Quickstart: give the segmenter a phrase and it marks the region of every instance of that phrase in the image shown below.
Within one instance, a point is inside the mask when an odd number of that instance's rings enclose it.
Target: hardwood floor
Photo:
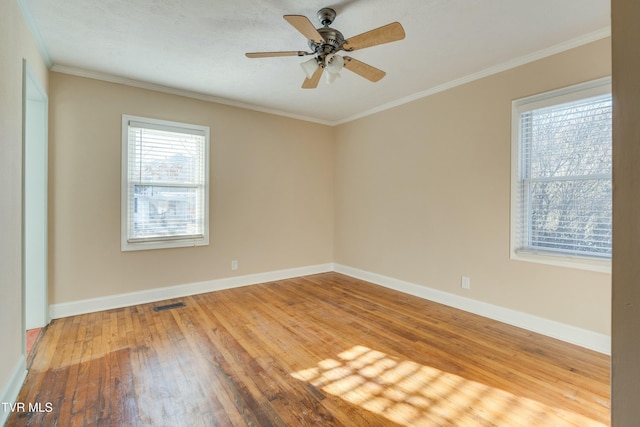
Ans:
[[[274,426],[476,426],[609,425],[609,357],[536,334],[334,273],[322,274],[55,320],[49,325],[33,351],[29,373],[19,398],[26,410],[12,413],[8,426]],[[153,306],[184,301],[185,307],[155,312]]]

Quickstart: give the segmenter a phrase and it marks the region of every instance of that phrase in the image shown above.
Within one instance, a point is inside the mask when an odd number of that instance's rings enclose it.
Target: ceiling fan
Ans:
[[[327,82],[332,83],[340,76],[339,72],[343,67],[373,82],[377,82],[385,76],[385,72],[351,57],[338,55],[337,52],[341,51],[350,52],[356,50],[404,39],[405,35],[404,29],[400,23],[394,22],[350,38],[345,39],[341,32],[330,27],[336,16],[336,12],[331,8],[322,8],[317,12],[317,16],[323,27],[316,29],[312,23],[305,15],[284,15],[284,19],[308,39],[308,45],[312,52],[300,51],[263,52],[246,53],[247,58],[258,58],[288,56],[300,56],[315,55],[312,59],[302,63],[301,66],[307,76],[302,85],[306,89],[316,88],[325,68],[327,72]]]

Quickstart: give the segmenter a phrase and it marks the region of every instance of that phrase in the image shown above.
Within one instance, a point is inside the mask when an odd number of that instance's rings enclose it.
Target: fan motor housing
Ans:
[[[328,27],[324,27],[316,29],[324,39],[324,43],[317,44],[310,40],[308,44],[311,50],[312,50],[318,54],[323,55],[334,53],[340,50],[345,41],[344,37],[341,32],[332,28]]]

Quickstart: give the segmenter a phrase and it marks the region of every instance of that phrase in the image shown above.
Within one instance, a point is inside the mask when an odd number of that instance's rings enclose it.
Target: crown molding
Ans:
[[[53,64],[50,56],[40,32],[27,1],[28,0],[17,0],[17,3],[22,14],[26,24],[34,38],[36,44],[42,58],[48,68],[52,68]]]
[[[114,83],[175,95],[240,108],[291,118],[298,120],[307,121],[329,126],[333,126],[332,122],[312,117],[294,114],[274,109],[266,108],[251,104],[191,91],[123,77],[115,75],[79,68],[55,64],[50,69],[55,72]]]
[[[290,118],[330,126],[337,126],[412,102],[468,83],[548,57],[580,46],[603,39],[611,35],[611,26],[604,28],[553,46],[508,61],[451,81],[379,106],[337,121],[330,121],[308,116],[299,115],[291,113],[205,94],[123,77],[100,72],[56,64],[50,67],[51,71],[109,82],[191,98]],[[20,4],[27,0],[18,0]]]
[[[474,81],[533,62],[580,46],[606,38],[611,36],[611,27],[609,26],[604,28],[550,47],[522,56],[463,77],[399,99],[374,108],[333,123],[334,126],[349,122],[412,102]]]

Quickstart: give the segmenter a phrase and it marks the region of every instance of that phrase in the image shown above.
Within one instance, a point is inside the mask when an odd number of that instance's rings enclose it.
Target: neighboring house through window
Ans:
[[[209,159],[209,127],[124,115],[122,121],[122,226],[121,247],[122,251],[205,245],[209,243],[208,229]]]
[[[511,251],[513,259],[517,259],[605,271],[610,268],[612,229],[612,105],[610,78],[606,78],[514,101],[513,106]]]

